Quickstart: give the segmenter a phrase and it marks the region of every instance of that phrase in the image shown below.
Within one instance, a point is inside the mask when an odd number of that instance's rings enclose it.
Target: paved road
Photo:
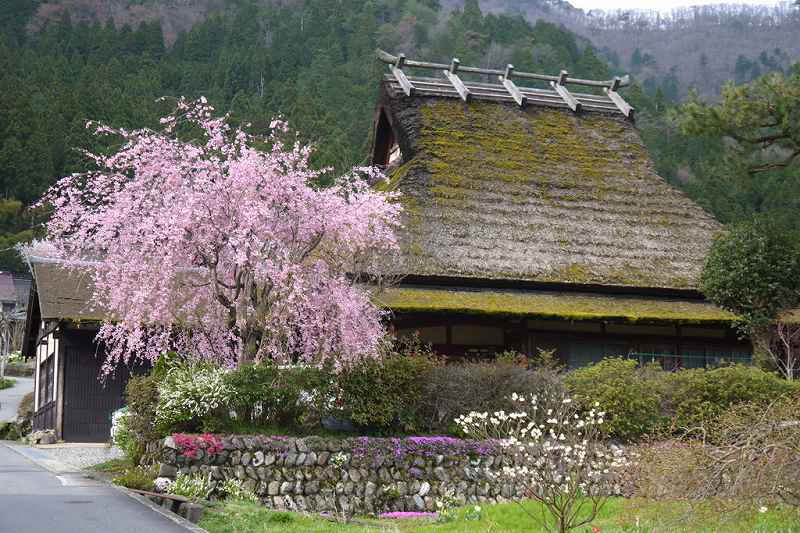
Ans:
[[[17,409],[24,395],[34,390],[34,379],[26,377],[9,377],[15,381],[15,385],[11,388],[0,390],[0,422],[13,420],[17,415]]]
[[[7,445],[0,442],[0,533],[188,533],[186,529],[110,486],[91,480],[80,474],[66,472],[54,474],[19,454]],[[25,447],[26,452],[35,456],[39,451]]]

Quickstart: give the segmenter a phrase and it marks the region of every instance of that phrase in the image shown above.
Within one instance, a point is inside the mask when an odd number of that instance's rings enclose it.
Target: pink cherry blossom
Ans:
[[[164,131],[141,129],[131,131],[89,123],[98,134],[119,136],[122,146],[110,155],[86,154],[97,169],[64,177],[41,200],[55,210],[46,230],[61,260],[77,269],[90,263],[94,284],[93,304],[111,311],[113,317],[102,325],[97,338],[107,345],[106,369],[138,359],[151,361],[170,349],[192,357],[232,364],[245,360],[261,359],[319,364],[331,357],[337,366],[360,357],[375,355],[383,335],[382,310],[374,305],[369,290],[400,256],[395,232],[399,228],[400,208],[395,196],[374,190],[367,182],[383,177],[377,169],[355,169],[328,187],[318,186],[320,173],[309,166],[310,149],[295,141],[288,142],[285,122],[274,120],[260,150],[254,147],[256,139],[229,124],[227,116],[216,118],[204,98],[194,103],[180,99],[175,113],[161,120]]]

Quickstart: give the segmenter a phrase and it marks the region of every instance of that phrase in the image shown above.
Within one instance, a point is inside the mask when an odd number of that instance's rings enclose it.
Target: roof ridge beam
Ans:
[[[514,66],[509,63],[506,68],[504,76],[499,76],[499,79],[508,92],[520,107],[524,107],[527,99],[521,92],[511,79],[512,73],[513,75]]]
[[[551,81],[550,84],[563,100],[570,108],[573,112],[578,113],[582,110],[582,105],[568,90],[565,86],[566,81],[569,73],[565,70],[561,70],[559,77],[558,82]]]
[[[456,58],[453,58],[449,70],[443,70],[443,72],[464,102],[468,102],[470,98],[470,92],[456,73],[460,65],[460,61]]]
[[[623,99],[621,95],[617,92],[617,88],[620,86],[620,77],[615,77],[610,87],[606,87],[603,89],[605,93],[609,98],[617,107],[624,116],[632,120],[634,116],[634,108]]]
[[[613,83],[613,80],[591,80],[576,78],[566,78],[563,84],[574,84],[595,87],[607,87]],[[450,68],[447,64],[412,60],[405,60],[405,65],[411,68],[430,69],[438,70]],[[504,74],[503,70],[475,67],[461,66],[460,70],[464,72],[487,75],[496,75],[500,76]],[[532,79],[543,81],[559,81],[559,76],[522,72],[516,72],[515,76],[519,78]],[[394,65],[399,57],[379,49],[376,52],[378,60],[385,64]],[[626,86],[630,84],[630,77],[626,75],[620,79],[620,86]]]
[[[395,63],[391,67],[391,71],[395,78],[398,82],[406,95],[407,96],[411,96],[415,93],[415,88],[402,70],[406,59],[404,54],[399,54]]]

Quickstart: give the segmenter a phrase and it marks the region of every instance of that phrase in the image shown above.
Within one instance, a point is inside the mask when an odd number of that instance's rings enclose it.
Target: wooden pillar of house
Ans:
[[[510,318],[504,328],[504,338],[506,350],[512,350],[529,356],[528,338],[528,334],[525,320],[521,318]]]
[[[64,343],[62,339],[58,344],[56,352],[56,376],[54,385],[56,388],[55,392],[56,408],[55,429],[58,440],[63,439],[64,407],[65,407],[64,396],[65,356]]]

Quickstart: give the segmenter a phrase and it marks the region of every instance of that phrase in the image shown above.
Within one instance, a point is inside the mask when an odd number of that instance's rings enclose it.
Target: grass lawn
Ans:
[[[0,390],[1,390],[13,387],[15,383],[15,380],[8,378],[0,378]]]
[[[441,524],[428,520],[393,520],[357,519],[358,523],[338,524],[322,518],[270,511],[258,505],[235,502],[228,502],[208,510],[200,525],[211,533],[242,533],[359,532],[400,531],[405,533],[424,532],[525,532],[540,531],[539,526],[516,504],[483,506],[483,518],[479,521],[466,521],[461,512],[457,521]],[[723,531],[727,533],[800,533],[800,511],[785,508],[768,509],[764,514],[755,509],[742,507],[734,511],[721,511],[721,506],[710,502],[692,505],[682,502],[654,502],[617,498],[610,501],[595,521],[577,531],[584,532],[599,531],[603,532],[670,533],[715,533]],[[532,502],[525,506],[532,510],[538,509]]]

